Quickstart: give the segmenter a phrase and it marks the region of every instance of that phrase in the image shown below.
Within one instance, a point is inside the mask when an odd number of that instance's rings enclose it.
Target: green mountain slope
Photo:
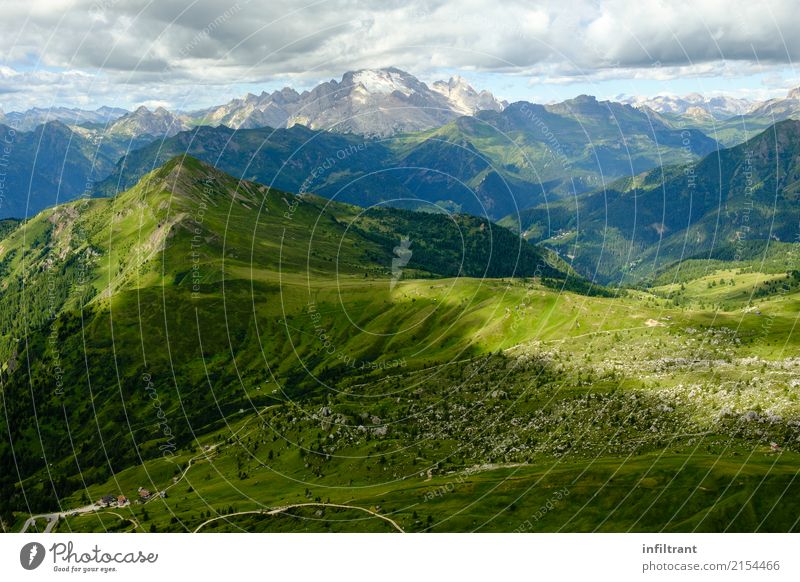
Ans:
[[[43,209],[56,204],[92,194],[95,186],[94,182],[106,177],[113,168],[117,158],[113,153],[85,138],[58,121],[51,121],[25,133],[5,125],[0,125],[0,166],[4,174],[0,192],[0,218],[22,218],[34,215]]]
[[[530,240],[544,241],[570,259],[577,270],[586,275],[595,273],[601,281],[620,280],[622,272],[629,275],[628,281],[645,279],[665,264],[687,258],[709,258],[720,249],[729,248],[732,255],[745,253],[744,245],[753,241],[795,242],[800,214],[797,203],[800,174],[796,155],[800,148],[800,122],[786,120],[741,145],[713,153],[697,163],[667,167],[614,183],[610,187],[573,199],[560,201],[524,212],[520,222],[512,215],[500,223],[521,229]]]
[[[230,177],[195,159],[178,157],[118,196],[61,205],[21,224],[9,223],[0,244],[7,273],[1,281],[4,330],[0,339],[0,520],[4,529],[19,531],[31,515],[62,510],[57,531],[384,531],[643,530],[650,531],[793,530],[795,516],[798,408],[793,358],[800,341],[792,331],[800,299],[798,289],[760,296],[757,310],[769,315],[769,328],[744,297],[724,295],[730,310],[703,309],[705,282],[688,284],[680,303],[666,290],[574,294],[559,262],[505,230],[480,219],[378,207],[368,210],[310,195],[296,196]],[[135,501],[127,507],[73,514],[101,496],[123,494]],[[745,273],[729,289],[767,290],[784,280]],[[139,487],[167,493],[140,504]],[[539,522],[533,517],[548,500],[555,509]],[[765,513],[780,498],[786,511]]]
[[[75,467],[82,467],[82,478],[93,481],[160,453],[163,439],[177,447],[189,447],[195,432],[201,434],[218,426],[231,411],[275,401],[275,396],[249,394],[265,373],[254,373],[269,352],[272,373],[287,379],[286,393],[301,394],[315,387],[293,363],[293,354],[308,354],[308,368],[333,373],[324,357],[315,353],[315,324],[303,310],[311,303],[337,305],[337,297],[347,299],[352,319],[367,329],[382,317],[395,322],[405,317],[402,309],[386,310],[395,286],[410,277],[485,277],[535,276],[565,279],[546,254],[506,230],[481,219],[380,208],[367,211],[309,195],[301,197],[232,178],[193,158],[177,158],[144,177],[136,186],[112,199],[88,199],[52,208],[23,223],[9,225],[0,247],[3,278],[0,290],[0,354],[6,418],[0,453],[3,467],[17,466],[20,474],[4,473],[3,491],[20,503],[19,493],[8,493],[14,481],[52,470],[63,476],[49,490],[33,487],[25,501],[39,507],[80,487]],[[343,327],[335,338],[364,360],[396,359],[406,353],[383,355],[369,333],[354,337]],[[169,438],[160,439],[143,378],[152,378],[172,419]],[[280,330],[303,329],[294,345]],[[420,316],[419,329],[427,329],[440,319]],[[231,349],[238,355],[232,361],[224,356]],[[412,354],[419,346],[412,342],[405,347]]]
[[[649,117],[640,110],[613,102],[599,101],[589,96],[581,96],[555,105],[540,105],[523,102],[513,103],[500,112],[488,111],[480,112],[473,118],[465,117],[424,135],[410,136],[404,140],[408,146],[421,148],[431,141],[453,143],[482,153],[489,163],[483,165],[511,182],[510,190],[518,199],[518,208],[525,208],[534,196],[540,198],[543,192],[563,195],[574,191],[581,192],[622,176],[634,175],[651,168],[708,154],[716,149],[715,141],[694,130],[682,134],[666,125],[657,117]],[[525,187],[520,186],[514,182],[524,181]]]

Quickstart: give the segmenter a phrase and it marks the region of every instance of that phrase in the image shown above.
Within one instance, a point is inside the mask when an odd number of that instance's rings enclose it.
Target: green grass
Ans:
[[[418,475],[396,482],[356,488],[311,487],[312,498],[290,489],[267,469],[252,480],[223,483],[225,464],[212,468],[210,463],[198,465],[190,482],[203,493],[180,491],[163,500],[113,511],[161,531],[192,531],[211,517],[221,517],[202,531],[394,531],[391,525],[362,511],[320,507],[291,509],[279,515],[228,515],[236,512],[261,511],[290,504],[313,503],[318,495],[321,503],[338,503],[375,511],[394,520],[406,531],[745,531],[798,531],[797,513],[791,509],[799,489],[797,454],[772,455],[765,450],[727,452],[718,456],[684,446],[676,450],[629,457],[602,457],[588,460],[542,459],[529,465],[455,473],[426,479]],[[132,527],[109,513],[68,519],[59,526],[59,531],[82,531]]]
[[[452,251],[448,237],[426,247],[430,258],[391,281],[389,239],[408,227],[427,233],[440,218],[404,213],[363,220],[362,235],[345,236],[354,208],[343,206],[322,214],[315,198],[300,200],[291,218],[285,221],[283,195],[247,185],[237,193],[229,179],[191,161],[187,177],[167,167],[160,175],[170,186],[141,184],[115,200],[96,201],[76,217],[65,206],[15,229],[2,243],[18,251],[7,264],[12,275],[30,267],[29,284],[48,288],[43,262],[54,256],[97,252],[88,281],[94,294],[61,293],[57,316],[23,328],[25,343],[15,342],[13,327],[3,337],[6,354],[2,396],[12,443],[0,442],[3,467],[13,467],[12,444],[23,481],[9,471],[2,482],[3,522],[18,530],[29,508],[34,513],[79,507],[110,493],[136,499],[138,487],[167,492],[166,498],[60,521],[59,531],[165,531],[192,531],[210,519],[209,531],[392,531],[391,518],[407,531],[695,531],[796,530],[797,420],[800,406],[796,374],[798,289],[777,292],[770,283],[786,275],[722,265],[684,280],[606,297],[577,293],[537,277],[442,277]],[[186,266],[199,230],[198,273]],[[54,362],[63,370],[63,393],[55,392]],[[481,237],[480,223],[464,220],[473,237]],[[253,222],[254,207],[264,205],[264,221]],[[84,225],[85,238],[62,225]],[[752,310],[746,297],[763,293]]]

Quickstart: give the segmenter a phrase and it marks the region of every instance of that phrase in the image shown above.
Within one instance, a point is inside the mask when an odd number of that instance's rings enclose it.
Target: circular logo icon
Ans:
[[[20,562],[23,568],[27,570],[33,570],[40,566],[45,557],[45,549],[43,545],[37,542],[30,542],[23,546],[20,552]]]

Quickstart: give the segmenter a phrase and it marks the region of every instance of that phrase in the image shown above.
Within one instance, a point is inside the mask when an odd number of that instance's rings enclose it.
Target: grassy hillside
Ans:
[[[16,299],[24,328],[12,323],[3,336],[2,403],[0,454],[3,528],[18,531],[29,515],[62,510],[58,531],[457,531],[794,530],[799,406],[796,383],[798,339],[793,329],[800,299],[797,289],[764,293],[755,309],[739,296],[710,300],[705,280],[687,281],[677,302],[671,287],[611,293],[575,293],[558,262],[500,228],[475,218],[377,208],[369,211],[310,196],[297,197],[229,177],[194,159],[175,159],[120,196],[58,207],[16,227],[0,242],[8,259],[5,294]],[[105,494],[136,496],[139,486],[167,495],[126,507],[70,514]],[[712,273],[754,291],[763,282],[747,273]],[[52,272],[63,285],[48,312]],[[43,301],[48,318],[34,319],[44,308],[27,309],[31,300]]]
[[[487,288],[444,337],[462,337],[462,345],[411,342],[398,323],[442,300],[442,288],[420,280],[401,283],[388,315],[370,307],[361,322],[369,332],[394,331],[387,350],[404,364],[374,368],[355,355],[373,343],[365,337],[336,336],[333,354],[314,340],[315,312],[324,313],[323,326],[333,332],[350,327],[345,314],[320,294],[315,310],[297,313],[281,334],[296,347],[293,354],[265,355],[275,377],[248,366],[251,356],[236,346],[242,380],[231,379],[249,397],[239,405],[220,399],[219,428],[196,432],[196,439],[167,459],[153,458],[65,498],[65,508],[110,492],[131,495],[139,486],[168,491],[168,498],[115,511],[124,519],[98,514],[65,519],[60,530],[232,531],[393,531],[389,518],[405,531],[618,531],[622,530],[783,531],[796,529],[794,506],[798,406],[793,385],[797,341],[788,330],[797,312],[798,294],[774,297],[760,307],[773,323],[765,332],[763,316],[679,306],[655,293],[616,300],[552,293],[536,284],[444,280],[451,304],[460,304],[480,286]],[[278,367],[288,357],[287,375],[299,365],[309,366],[303,377],[317,386],[307,392],[286,394],[293,384]],[[445,331],[446,312],[430,328]],[[425,354],[403,350],[410,343]],[[211,332],[200,324],[203,340]]]
[[[301,393],[308,390],[290,356],[299,348],[281,338],[280,330],[320,295],[333,306],[341,295],[347,298],[354,321],[384,317],[399,322],[404,316],[386,309],[394,285],[411,276],[544,276],[567,281],[542,252],[503,229],[473,217],[415,213],[379,208],[369,212],[310,196],[301,197],[236,180],[192,158],[180,158],[146,176],[137,186],[112,199],[89,199],[49,209],[32,220],[13,226],[0,244],[3,275],[0,306],[0,355],[10,441],[2,444],[4,467],[18,466],[19,475],[6,474],[4,485],[44,470],[42,458],[58,467],[61,477],[55,487],[59,495],[78,486],[76,466],[84,467],[82,478],[94,479],[159,451],[148,435],[150,412],[140,378],[157,376],[159,391],[171,384],[195,392],[196,407],[187,408],[180,393],[164,399],[164,407],[191,420],[191,424],[173,430],[179,447],[190,441],[193,430],[203,431],[219,422],[215,412],[240,408],[248,400],[232,383],[242,372],[241,362],[220,360],[206,368],[204,354],[226,354],[226,344],[256,367],[269,347],[282,356],[274,371],[299,378],[288,391]],[[217,379],[232,400],[222,408],[220,393],[209,392],[198,383],[204,374]],[[25,497],[33,505],[47,503],[53,492],[38,489]],[[359,339],[357,353],[380,353],[368,335]],[[212,336],[201,339],[188,330],[206,321]],[[127,445],[106,448],[105,439],[116,442],[129,430]],[[94,415],[96,424],[82,422],[86,415]],[[423,329],[433,324],[420,314]]]
[[[796,242],[800,213],[796,204],[800,177],[796,161],[800,145],[800,122],[789,120],[777,124],[758,136],[738,146],[713,153],[700,162],[657,169],[585,195],[544,205],[504,219],[500,224],[520,230],[529,240],[545,242],[571,261],[577,271],[606,283],[613,281],[629,283],[648,279],[667,264],[686,259],[707,259],[724,252],[737,261],[752,254],[752,246],[771,241],[786,243]]]

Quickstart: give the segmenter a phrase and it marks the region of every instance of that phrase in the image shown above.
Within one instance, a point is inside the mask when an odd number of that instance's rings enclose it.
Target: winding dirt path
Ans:
[[[399,533],[405,533],[401,526],[395,521],[389,517],[363,507],[340,504],[326,503],[316,503],[310,502],[283,506],[269,510],[254,510],[237,512],[219,516],[209,519],[197,526],[193,533],[197,533],[204,527],[210,523],[222,519],[227,519],[228,517],[241,515],[256,514],[272,516],[280,514],[294,508],[305,507],[331,507],[356,510],[364,512],[381,519],[391,524]]]

